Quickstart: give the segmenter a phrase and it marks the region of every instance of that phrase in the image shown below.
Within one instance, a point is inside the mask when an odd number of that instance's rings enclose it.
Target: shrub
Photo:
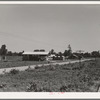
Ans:
[[[29,71],[29,72],[34,70],[29,66],[25,71]]]
[[[27,86],[26,92],[51,92],[51,90],[47,88],[43,87],[39,87],[41,88],[37,87],[37,84],[35,82],[31,82],[30,81],[29,86]]]
[[[60,88],[60,92],[66,92],[67,90],[67,86],[63,86]]]
[[[40,92],[53,92],[49,89],[44,87],[42,88],[41,88],[37,91]]]
[[[57,64],[54,66],[59,66],[59,64]]]
[[[68,64],[63,64],[63,66],[68,66]]]
[[[32,82],[31,83],[30,81],[29,86],[27,86],[27,90],[25,91],[29,92],[33,92],[31,91],[36,92],[37,92],[37,87],[36,83]]]
[[[86,65],[82,64],[81,65],[73,67],[72,70],[82,70],[85,66]]]
[[[71,68],[67,67],[62,67],[63,70],[71,70]]]
[[[9,73],[13,75],[20,73],[19,72],[19,70],[13,69],[9,72]]]
[[[48,66],[49,70],[53,70],[51,71],[55,70],[55,66],[54,65],[50,65]]]
[[[0,88],[2,88],[6,87],[6,84],[2,83],[1,85],[0,83]]]
[[[37,64],[35,67],[35,69],[39,69],[40,68]]]

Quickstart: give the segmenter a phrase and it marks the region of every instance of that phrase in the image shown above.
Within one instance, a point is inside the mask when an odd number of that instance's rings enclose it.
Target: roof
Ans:
[[[48,55],[49,52],[24,52],[23,55]]]

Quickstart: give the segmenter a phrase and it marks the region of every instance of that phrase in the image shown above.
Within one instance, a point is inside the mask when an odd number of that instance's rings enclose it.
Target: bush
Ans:
[[[40,68],[37,64],[35,67],[35,69],[39,69]]]
[[[29,65],[27,69],[25,69],[25,71],[29,71],[30,72],[35,70],[33,69],[32,69]]]
[[[27,87],[26,92],[51,92],[51,90],[45,87],[41,87],[39,88],[35,82],[30,82],[28,86]]]
[[[49,70],[53,71],[54,69],[55,71],[55,66],[54,65],[50,65],[48,66]]]
[[[32,82],[31,83],[30,81],[29,86],[27,86],[27,90],[25,91],[29,92],[33,92],[31,91],[36,92],[37,92],[37,87],[36,83]]]
[[[76,92],[80,91],[77,84],[70,84],[66,86],[62,86],[60,89],[60,92],[74,92],[78,91]]]
[[[63,70],[71,70],[71,68],[67,67],[62,67]]]
[[[19,70],[13,69],[10,71],[10,74],[14,75],[19,73]]]
[[[1,85],[0,83],[0,88],[2,88],[6,87],[6,84],[2,83]]]
[[[67,92],[67,88],[68,90],[67,86],[63,86],[60,88],[60,92]]]
[[[38,92],[53,92],[49,89],[44,87],[40,89],[39,88]]]

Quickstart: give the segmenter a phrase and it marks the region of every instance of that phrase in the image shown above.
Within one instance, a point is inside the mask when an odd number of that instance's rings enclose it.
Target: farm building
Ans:
[[[23,60],[24,60],[27,61],[25,60],[32,61],[42,61],[46,60],[47,56],[48,56],[49,52],[43,52],[39,51],[37,52],[25,52],[21,55],[23,55]]]

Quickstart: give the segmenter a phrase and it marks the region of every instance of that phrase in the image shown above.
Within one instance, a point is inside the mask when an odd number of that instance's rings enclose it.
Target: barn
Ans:
[[[24,56],[21,58],[25,61],[42,61],[46,60],[47,55],[48,57],[49,52],[44,52],[41,51],[37,52],[25,52],[21,55]]]

